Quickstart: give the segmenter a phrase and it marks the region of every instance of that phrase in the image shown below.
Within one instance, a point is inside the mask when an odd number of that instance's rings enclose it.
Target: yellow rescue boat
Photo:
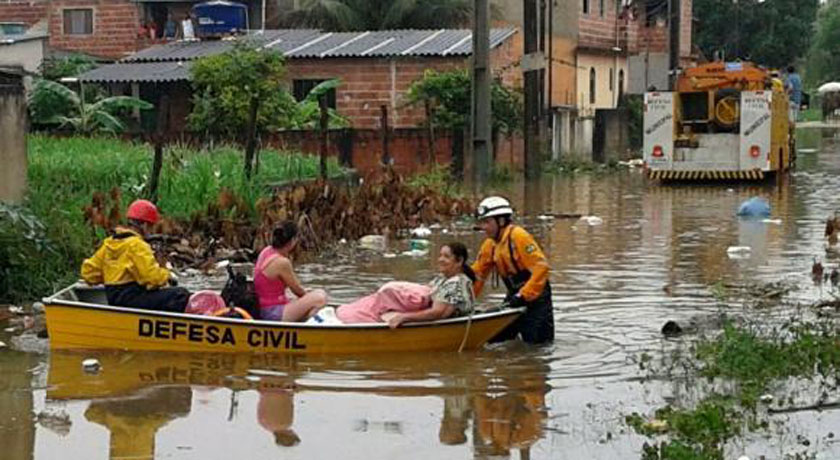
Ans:
[[[191,352],[246,352],[296,354],[321,354],[417,351],[456,351],[463,346],[464,350],[477,349],[523,313],[525,308],[509,309],[429,322],[409,323],[393,330],[385,324],[356,324],[328,325],[246,320],[108,306],[103,288],[73,285],[43,300],[51,349],[106,349]]]

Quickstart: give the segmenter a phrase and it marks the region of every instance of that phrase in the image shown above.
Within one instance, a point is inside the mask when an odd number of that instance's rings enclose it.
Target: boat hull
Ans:
[[[476,314],[471,318],[457,318],[425,323],[410,323],[393,330],[384,324],[320,325],[244,320],[162,312],[98,305],[72,301],[45,299],[45,312],[51,348],[68,350],[79,349],[117,349],[122,350],[204,352],[242,352],[300,354],[345,354],[411,351],[458,351],[463,341],[465,350],[477,349],[518,317],[524,309],[510,309],[496,312]]]

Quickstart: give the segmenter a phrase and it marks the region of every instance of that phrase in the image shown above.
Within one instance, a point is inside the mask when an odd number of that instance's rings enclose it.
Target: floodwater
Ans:
[[[684,320],[711,315],[720,309],[710,287],[718,281],[734,284],[788,280],[803,286],[792,295],[804,302],[826,294],[810,284],[809,273],[814,256],[833,267],[838,261],[826,256],[823,237],[824,219],[840,206],[840,135],[834,130],[803,130],[799,135],[798,169],[781,182],[758,186],[661,186],[647,183],[639,170],[569,177],[547,177],[538,183],[512,185],[502,190],[513,198],[522,221],[538,238],[551,261],[557,339],[553,345],[535,349],[516,342],[476,352],[324,357],[123,353],[46,353],[44,340],[0,336],[18,349],[0,351],[0,456],[3,460],[71,458],[98,459],[337,458],[350,459],[407,458],[635,459],[645,440],[624,426],[623,416],[689,397],[684,383],[643,379],[638,362],[639,354],[661,355],[668,347],[658,332],[666,319]],[[454,227],[435,230],[431,255],[416,257],[399,255],[407,243],[394,242],[395,257],[371,256],[355,262],[326,260],[300,268],[305,285],[327,288],[335,301],[348,301],[391,279],[427,281],[434,275],[436,244],[458,239],[477,249],[481,235]],[[840,450],[825,434],[840,422],[837,414],[808,412],[786,416],[787,432],[773,437],[748,437],[727,445],[727,458],[761,454],[774,459],[804,448],[797,444],[797,433],[812,439],[809,449],[825,458],[838,458]],[[772,222],[742,222],[733,216],[740,202],[752,196],[766,197],[772,205]],[[576,219],[538,219],[542,213],[577,213],[601,217],[601,225],[590,225]],[[85,374],[80,361],[92,357],[99,359],[103,368],[96,374]],[[732,259],[726,254],[729,246],[750,246],[748,256]]]

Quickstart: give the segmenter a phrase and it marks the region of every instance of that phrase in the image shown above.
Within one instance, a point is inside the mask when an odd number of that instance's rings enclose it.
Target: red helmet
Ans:
[[[159,213],[157,207],[151,201],[140,199],[131,203],[127,211],[127,218],[130,219],[146,222],[154,225],[159,219]]]

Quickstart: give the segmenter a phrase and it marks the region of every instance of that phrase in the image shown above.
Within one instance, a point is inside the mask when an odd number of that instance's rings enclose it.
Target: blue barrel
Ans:
[[[192,9],[193,13],[197,23],[197,35],[201,37],[216,36],[234,33],[240,33],[248,30],[247,8],[244,4],[220,0],[216,0],[197,4]]]

